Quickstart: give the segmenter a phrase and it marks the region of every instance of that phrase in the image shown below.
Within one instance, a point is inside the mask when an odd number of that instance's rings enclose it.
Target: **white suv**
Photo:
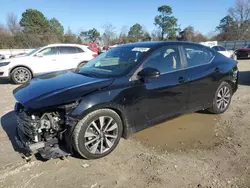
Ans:
[[[235,60],[237,60],[237,58],[234,52],[235,51],[229,51],[225,48],[222,46],[217,46],[219,45],[215,46],[212,46],[210,47],[220,53],[229,58],[231,58]]]
[[[81,66],[93,58],[98,54],[90,50],[88,46],[81,45],[75,44],[52,44],[41,48],[38,48],[34,50],[22,57],[7,59],[0,61],[0,78],[6,78],[11,79],[14,83],[19,84],[25,83],[37,75],[57,71],[71,69]]]

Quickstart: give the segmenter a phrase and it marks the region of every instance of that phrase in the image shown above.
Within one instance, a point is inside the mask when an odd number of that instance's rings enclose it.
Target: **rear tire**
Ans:
[[[222,82],[218,88],[215,94],[213,101],[212,107],[208,109],[208,111],[215,114],[219,114],[223,113],[228,109],[230,105],[233,92],[232,93],[232,88],[230,84],[226,82]]]
[[[118,144],[121,137],[123,131],[123,127],[121,119],[118,114],[114,111],[109,109],[101,109],[92,112],[85,116],[76,126],[73,133],[73,146],[76,151],[84,158],[89,159],[96,159],[101,158],[109,154],[115,149]]]
[[[11,73],[11,79],[14,84],[23,84],[31,80],[32,78],[32,74],[29,69],[28,69],[24,67],[18,67],[14,69]]]

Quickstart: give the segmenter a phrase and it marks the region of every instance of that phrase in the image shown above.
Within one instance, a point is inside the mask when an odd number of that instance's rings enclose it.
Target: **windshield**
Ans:
[[[123,47],[118,47],[109,50],[98,56],[90,61],[81,68],[78,71],[79,74],[85,74],[113,76],[118,76],[123,74],[129,70],[135,65],[136,65],[139,60],[142,56],[144,54],[149,50],[149,48]]]
[[[40,47],[38,48],[37,48],[26,54],[26,56],[30,56],[31,55],[37,51],[41,49],[41,47]]]

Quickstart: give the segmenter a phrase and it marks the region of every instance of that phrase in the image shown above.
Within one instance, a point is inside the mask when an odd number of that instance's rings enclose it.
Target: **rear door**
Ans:
[[[188,108],[193,110],[197,109],[201,109],[210,105],[214,96],[218,83],[216,78],[219,76],[219,69],[213,63],[214,55],[212,51],[206,47],[198,45],[187,44],[189,45],[183,45],[183,51],[186,62],[187,75],[189,84],[189,89]]]
[[[60,46],[59,49],[59,61],[57,61],[57,70],[65,70],[72,69],[77,67],[79,63],[78,49],[76,47],[72,46]]]

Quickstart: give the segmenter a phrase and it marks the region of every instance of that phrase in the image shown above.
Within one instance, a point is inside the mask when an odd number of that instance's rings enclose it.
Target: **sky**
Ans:
[[[66,31],[69,26],[73,32],[80,32],[80,30],[87,30],[92,28],[96,28],[103,33],[103,26],[108,23],[112,23],[112,25],[116,27],[116,31],[119,32],[124,25],[131,27],[134,23],[138,23],[142,25],[150,32],[156,29],[154,22],[154,18],[157,14],[157,8],[162,5],[168,5],[172,7],[174,16],[178,19],[178,24],[182,29],[190,25],[192,25],[195,29],[205,34],[207,34],[214,31],[219,22],[227,13],[228,8],[234,6],[236,0],[94,0],[96,1],[90,0],[1,0],[0,23],[5,25],[7,14],[11,12],[15,13],[19,19],[24,11],[29,8],[36,9],[40,11],[48,18],[56,17],[63,25]]]

